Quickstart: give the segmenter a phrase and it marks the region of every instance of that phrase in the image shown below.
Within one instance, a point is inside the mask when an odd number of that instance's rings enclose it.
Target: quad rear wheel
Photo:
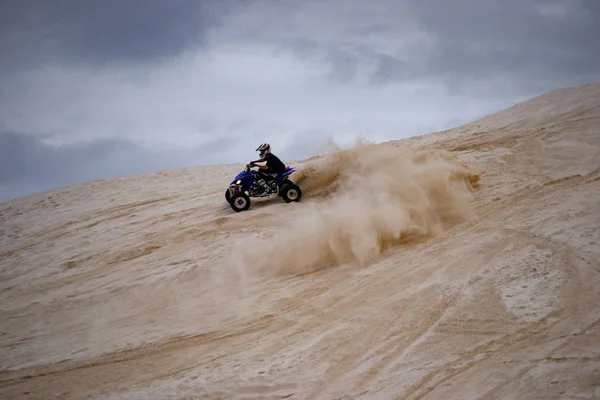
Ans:
[[[282,192],[281,191],[281,195],[285,202],[289,203],[295,201],[295,202],[299,202],[302,196],[302,192],[301,189],[296,185],[291,183],[287,185],[286,185]]]

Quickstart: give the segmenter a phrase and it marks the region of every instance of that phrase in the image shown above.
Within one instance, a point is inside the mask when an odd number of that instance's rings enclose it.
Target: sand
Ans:
[[[414,138],[347,149],[293,164],[299,171],[293,177],[305,191],[301,202],[287,204],[279,198],[255,200],[248,212],[234,213],[224,199],[225,188],[242,165],[226,165],[183,169],[93,182],[50,191],[0,204],[0,397],[26,399],[242,399],[453,399],[600,398],[600,83],[553,91],[464,126]]]

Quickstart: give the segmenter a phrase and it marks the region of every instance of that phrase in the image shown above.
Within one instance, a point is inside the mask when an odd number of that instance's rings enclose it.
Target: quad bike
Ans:
[[[251,169],[255,164],[247,164],[244,171],[240,172],[231,183],[225,194],[225,198],[229,203],[234,211],[238,212],[248,210],[251,203],[250,197],[266,197],[275,194],[283,198],[284,202],[300,201],[302,194],[301,189],[288,178],[296,170],[288,166],[284,172],[275,176]]]

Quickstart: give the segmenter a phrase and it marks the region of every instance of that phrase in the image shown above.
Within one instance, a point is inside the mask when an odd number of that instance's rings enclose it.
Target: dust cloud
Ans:
[[[452,225],[473,217],[470,199],[480,177],[448,153],[436,151],[418,152],[404,148],[375,146],[359,143],[352,148],[338,151],[318,159],[313,160],[300,170],[295,181],[304,191],[302,210],[295,209],[289,221],[262,242],[244,247],[238,254],[247,268],[259,274],[291,275],[309,273],[325,268],[351,263],[363,266],[387,249],[412,239],[437,234]]]

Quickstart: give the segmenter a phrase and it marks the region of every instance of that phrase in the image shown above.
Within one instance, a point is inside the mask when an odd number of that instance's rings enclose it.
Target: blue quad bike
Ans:
[[[250,197],[267,197],[276,194],[281,197],[286,202],[300,201],[302,194],[301,189],[288,178],[296,170],[288,166],[284,172],[274,177],[258,171],[250,169],[255,164],[247,164],[244,171],[240,172],[231,183],[225,194],[225,198],[229,203],[234,211],[238,212],[248,210],[251,203]]]

